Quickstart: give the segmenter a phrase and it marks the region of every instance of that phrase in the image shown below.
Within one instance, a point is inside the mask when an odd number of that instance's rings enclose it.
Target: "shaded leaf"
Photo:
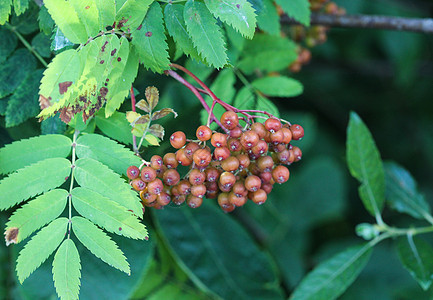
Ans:
[[[210,11],[215,17],[228,24],[234,28],[244,36],[251,39],[254,36],[256,24],[256,16],[251,4],[246,0],[237,0],[233,1],[223,0],[205,0],[206,5]]]
[[[52,18],[63,33],[70,41],[76,44],[83,44],[87,41],[88,37],[85,26],[80,20],[76,12],[73,7],[73,4],[69,1],[48,0],[44,0],[44,4]]]
[[[72,202],[75,209],[84,217],[90,220],[94,223],[110,232],[127,237],[135,239],[146,239],[148,236],[145,226],[138,221],[140,220],[125,208],[98,193],[87,188],[77,187],[72,190]]]
[[[301,282],[290,297],[291,300],[310,299],[335,299],[343,293],[357,277],[368,261],[371,255],[372,251],[370,244],[366,244],[354,247],[346,249],[346,250],[321,263],[301,281]]]
[[[255,110],[265,111],[272,114],[273,115],[278,118],[281,116],[277,107],[270,99],[263,97],[260,95],[257,96],[257,101],[255,106]],[[256,119],[261,122],[267,121],[264,119]],[[257,115],[264,115],[258,113]]]
[[[240,225],[214,205],[204,201],[203,205],[196,210],[192,210],[188,207],[176,208],[168,207],[156,213],[157,224],[173,251],[175,258],[198,284],[209,289],[224,299],[249,299],[253,298],[268,299],[280,299],[282,296],[277,284],[274,280],[276,275],[267,256],[259,250],[255,243]],[[251,263],[251,258],[254,258],[254,263]]]
[[[423,290],[427,290],[431,285],[433,278],[433,263],[432,259],[433,255],[433,250],[431,246],[423,240],[414,237],[410,235],[408,235],[399,239],[397,246],[399,258],[403,265],[409,272],[414,279],[419,283]]]
[[[67,157],[71,150],[72,141],[67,137],[63,135],[45,135],[14,142],[0,149],[0,161],[2,162],[0,165],[0,172],[4,174],[17,170],[23,167],[47,158],[60,157]]]
[[[347,130],[347,159],[348,165],[351,175],[360,181],[361,185],[359,189],[359,193],[364,205],[369,213],[374,216],[380,215],[384,203],[385,193],[385,180],[383,167],[379,152],[371,135],[367,127],[356,113],[352,111]]]
[[[0,1],[0,25],[3,25],[8,21],[11,10],[12,0],[2,0],[4,1]]]
[[[16,15],[19,15],[23,13],[28,9],[29,5],[29,0],[15,0],[13,1],[14,7],[14,11]]]
[[[6,225],[6,232],[12,228],[16,228],[17,232],[14,240],[7,240],[5,244],[14,243],[18,243],[28,237],[35,231],[39,229],[59,216],[64,210],[66,206],[68,194],[70,193],[63,189],[56,189],[48,192],[27,203],[20,208],[16,210],[10,218],[8,223]]]
[[[273,97],[292,97],[300,95],[303,91],[303,87],[301,83],[297,80],[283,76],[277,76],[273,77],[270,76],[261,78],[255,80],[251,83],[253,87],[257,89],[264,94]]]
[[[66,130],[66,124],[61,120],[59,116],[61,114],[57,113],[56,115],[41,122],[41,132],[43,135],[50,134],[63,134]]]
[[[53,276],[55,288],[58,295],[62,300],[65,299],[71,300],[78,299],[80,284],[81,270],[80,257],[77,249],[73,241],[68,238],[62,244],[56,252],[53,262]]]
[[[41,31],[42,32],[46,35],[48,36],[51,35],[52,32],[55,24],[53,20],[48,12],[47,8],[44,6],[42,6],[39,11],[38,22],[39,20],[39,27]]]
[[[64,158],[49,158],[21,169],[0,181],[0,209],[4,210],[21,202],[39,194],[58,187],[66,181],[71,171],[71,165],[70,161]]]
[[[384,164],[386,189],[385,193],[387,201],[389,202],[394,209],[400,212],[407,213],[416,218],[420,219],[425,217],[429,214],[431,210],[423,195],[417,190],[416,182],[408,171],[396,163],[390,162]]]
[[[157,120],[162,118],[170,114],[171,112],[174,116],[175,119],[178,115],[173,109],[169,108],[164,108],[164,109],[157,111],[152,114],[152,119],[150,120]]]
[[[130,275],[130,270],[129,265],[123,253],[112,239],[105,233],[90,221],[84,218],[76,216],[72,218],[72,228],[79,241],[91,252],[97,257],[109,265],[118,269]]]
[[[136,107],[148,113],[151,111],[150,107],[147,101],[142,99],[142,100],[139,101],[136,105]]]
[[[311,16],[310,8],[310,4],[308,0],[293,0],[289,1],[283,0],[276,0],[276,3],[281,6],[281,7],[288,16],[293,18],[301,23],[306,26],[310,26],[310,14]]]
[[[208,64],[213,66],[216,68],[222,68],[227,62],[227,57],[225,45],[222,33],[214,18],[204,4],[198,1],[188,0],[185,5],[184,14],[184,18],[188,32],[192,40],[195,47]]]
[[[105,165],[91,158],[81,158],[76,161],[75,178],[79,185],[90,189],[106,197],[133,212],[137,216],[142,216],[142,206],[136,193],[131,190],[131,186],[125,182],[119,175],[115,173]]]
[[[133,165],[138,166],[141,164],[141,160],[130,150],[110,139],[98,134],[87,134],[79,137],[77,141],[76,153],[79,158],[92,158],[106,165],[119,174],[125,174],[128,167]]]
[[[49,57],[51,56],[51,52],[50,47],[51,43],[50,38],[46,35],[42,33],[38,33],[32,40],[31,44],[34,49],[38,53],[43,57]]]
[[[20,252],[17,261],[16,269],[18,278],[21,283],[49,257],[57,248],[65,237],[67,232],[68,218],[58,218],[45,227],[34,236],[25,246]]]
[[[272,35],[279,35],[281,30],[280,19],[276,8],[274,5],[272,0],[263,0],[263,8],[258,15],[257,18],[258,27],[265,32]]]
[[[42,69],[38,69],[29,74],[26,79],[24,79],[11,96],[10,95],[6,112],[6,127],[11,127],[16,126],[24,122],[28,119],[37,115],[39,111],[38,93],[40,80],[41,80],[43,71]]]
[[[6,60],[9,56],[15,49],[17,45],[17,38],[15,34],[14,34],[9,30],[3,29],[5,28],[0,28],[0,39],[2,42],[0,45],[0,63],[2,63],[6,61]]]
[[[148,131],[151,134],[161,139],[163,139],[164,135],[164,129],[161,125],[157,124],[152,124],[154,125],[151,125]]]
[[[131,128],[129,123],[126,118],[126,114],[122,112],[116,112],[112,113],[110,117],[106,118],[105,115],[105,110],[102,108],[96,116],[96,126],[106,135],[116,140],[125,144],[132,144],[132,135],[130,134]]]
[[[13,56],[10,56],[8,60],[0,66],[0,99],[12,93],[22,82],[35,68],[36,64],[36,60],[33,56],[27,49],[21,48],[14,52]]]

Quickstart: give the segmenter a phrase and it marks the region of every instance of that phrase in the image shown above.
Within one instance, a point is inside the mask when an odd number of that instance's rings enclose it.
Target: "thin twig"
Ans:
[[[433,33],[433,19],[429,18],[411,18],[395,17],[375,15],[335,15],[320,13],[312,13],[311,18],[311,25],[321,25],[333,27],[354,28],[358,28],[381,29],[403,31],[426,33]],[[281,23],[293,25],[300,23],[285,15],[281,17]]]
[[[135,112],[136,112],[136,101],[134,92],[133,87],[131,84],[131,88],[130,92],[131,96],[131,101],[132,111]],[[132,133],[133,145],[133,150],[136,155],[139,155],[139,150],[137,146],[137,140],[135,135],[133,134]]]

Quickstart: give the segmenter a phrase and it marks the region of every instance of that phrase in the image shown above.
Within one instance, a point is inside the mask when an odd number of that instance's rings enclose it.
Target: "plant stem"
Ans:
[[[147,126],[142,136],[138,145],[137,150],[138,152],[138,148],[139,150],[141,146],[147,133],[148,133],[148,129],[149,131],[151,121],[149,119],[149,123],[148,121]]]
[[[15,28],[15,27],[7,23],[5,23],[6,28],[7,28],[13,32],[28,50],[41,62],[44,67],[47,67],[48,65],[45,61],[39,54]]]
[[[69,220],[68,227],[68,240],[70,237],[71,228],[72,220],[71,222],[72,214],[72,202],[71,204],[72,198],[72,191],[74,183],[75,162],[76,158],[76,141],[78,136],[80,132],[77,130],[74,131],[72,146],[72,161],[71,168],[70,185],[68,199]]]
[[[133,87],[131,84],[131,88],[130,92],[131,96],[131,101],[132,111],[135,112],[136,112],[136,101],[134,92]],[[135,135],[133,134],[132,133],[133,145],[133,149],[134,153],[138,154],[138,151],[139,147],[137,147],[137,140]]]

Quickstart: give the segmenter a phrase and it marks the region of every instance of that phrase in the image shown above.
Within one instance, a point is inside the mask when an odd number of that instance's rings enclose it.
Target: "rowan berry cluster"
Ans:
[[[144,205],[148,207],[160,208],[172,202],[179,205],[185,202],[192,208],[199,207],[202,203],[204,198],[217,198],[219,206],[226,212],[231,212],[237,207],[245,204],[248,199],[260,205],[265,202],[275,183],[285,183],[289,178],[290,173],[287,166],[302,159],[302,151],[297,147],[290,144],[291,140],[300,140],[304,135],[304,129],[299,125],[282,124],[280,120],[275,118],[268,118],[264,124],[256,122],[243,128],[239,125],[238,115],[232,111],[226,111],[220,119],[222,126],[226,129],[224,133],[212,131],[208,126],[204,125],[199,126],[196,131],[197,140],[188,140],[182,131],[177,131],[170,136],[170,143],[177,151],[173,153],[167,153],[162,157],[155,154],[148,164],[141,169],[134,166],[128,168],[127,175],[131,180],[132,187],[139,192]],[[187,171],[185,175],[181,176],[178,170],[180,166],[186,167]]]

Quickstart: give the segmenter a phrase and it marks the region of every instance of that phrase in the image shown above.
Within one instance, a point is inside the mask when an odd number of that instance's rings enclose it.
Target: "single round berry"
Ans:
[[[240,138],[240,141],[242,145],[246,150],[250,149],[255,146],[258,142],[259,141],[259,137],[257,133],[254,131],[247,131],[243,133]]]
[[[265,137],[266,133],[267,132],[265,127],[262,123],[256,122],[251,125],[251,130],[257,133],[260,139],[263,139]]]
[[[157,204],[162,205],[160,206],[165,206],[169,204],[171,202],[171,198],[169,194],[165,192],[161,192],[161,193],[157,195],[156,200]]]
[[[206,193],[207,190],[205,185],[204,184],[200,184],[198,185],[193,185],[191,188],[191,194],[197,197],[198,197],[202,198]]]
[[[292,133],[290,129],[285,127],[284,127],[280,130],[283,132],[284,136],[282,143],[285,144],[289,144],[291,142],[292,138]]]
[[[173,198],[172,197],[172,202],[177,205],[180,205],[184,203],[186,199],[186,196],[184,195],[180,195],[178,196],[177,196]]]
[[[232,172],[238,169],[239,167],[239,160],[235,157],[231,156],[221,162],[221,167],[222,167],[224,171],[231,172]]]
[[[285,182],[289,179],[290,173],[288,169],[284,166],[280,165],[276,167],[275,167],[273,171],[272,172],[272,176],[275,181],[276,182],[280,184],[284,183]]]
[[[150,182],[154,180],[157,176],[157,172],[153,168],[149,167],[143,167],[141,171],[141,179],[145,182]]]
[[[259,174],[259,176],[262,181],[262,186],[263,184],[264,183],[269,183],[272,179],[272,173],[268,171],[267,172],[263,172]]]
[[[211,152],[206,149],[200,149],[196,151],[195,152],[193,156],[193,160],[197,167],[207,167],[211,161]]]
[[[300,140],[304,135],[304,131],[303,127],[297,124],[292,124],[294,125],[290,126],[290,130],[292,133],[292,139],[295,140]]]
[[[259,177],[254,175],[249,175],[245,180],[245,188],[249,191],[254,192],[260,189],[262,183]]]
[[[179,182],[180,178],[180,176],[178,172],[174,169],[169,169],[163,173],[163,179],[164,183],[168,186],[172,186],[177,184]]]
[[[222,125],[227,129],[231,130],[238,126],[239,125],[239,121],[238,117],[236,113],[232,111],[227,111],[222,115],[220,120]]]
[[[171,135],[170,140],[171,145],[175,148],[178,149],[182,148],[185,145],[186,141],[186,137],[185,133],[181,131],[177,131]]]
[[[219,132],[212,134],[211,143],[215,148],[227,146],[227,135],[226,135],[222,133],[217,133]]]
[[[241,169],[245,169],[249,167],[250,163],[250,158],[245,154],[240,154],[235,157],[237,158],[239,162],[239,166]]]
[[[238,207],[242,206],[246,203],[247,199],[244,195],[239,196],[232,192],[230,192],[228,198],[229,202],[235,206]]]
[[[251,149],[253,154],[257,155],[261,155],[267,153],[268,151],[268,144],[263,140],[259,140],[257,144]]]
[[[276,158],[277,156],[278,162],[279,162],[283,164],[288,164],[291,154],[291,153],[288,149],[284,149],[284,150],[278,153],[277,152]]]
[[[271,156],[261,156],[257,161],[257,165],[260,170],[265,172],[270,171],[271,171],[274,165],[274,162]]]
[[[238,126],[230,130],[229,135],[232,138],[238,138],[242,135],[242,131],[243,132],[241,127]]]
[[[203,199],[199,197],[197,197],[191,194],[192,195],[188,195],[187,200],[186,199],[188,206],[190,206],[192,208],[197,208],[202,205]]]
[[[277,131],[276,130],[273,134],[272,132],[270,138],[272,143],[276,145],[282,143],[284,139],[284,133],[281,129]]]
[[[140,192],[140,198],[141,198],[144,205],[148,206],[155,202],[157,196],[148,192],[144,190]]]
[[[302,158],[302,152],[300,148],[296,146],[293,146],[292,150],[290,151],[293,151],[294,157],[294,161],[296,162],[301,160]]]
[[[205,183],[207,191],[208,192],[218,192],[218,184],[215,182],[207,182]]]
[[[231,187],[235,184],[236,180],[236,179],[235,175],[231,173],[226,171],[227,172],[223,172],[220,176],[219,181],[221,184],[225,189],[231,189]]]
[[[267,130],[272,133],[277,131],[281,129],[282,127],[282,126],[281,122],[277,119],[274,118],[270,118],[266,120],[264,125]]]
[[[158,178],[153,181],[148,183],[147,188],[149,193],[156,195],[160,194],[163,190],[164,186],[163,187],[163,182]]]
[[[185,150],[185,154],[188,158],[192,160],[194,152],[199,149],[199,145],[198,144],[194,142],[191,142],[187,144],[184,149]]]
[[[225,147],[219,147],[214,150],[214,156],[216,160],[221,161],[222,161],[228,158],[230,155],[231,154],[229,148]]]
[[[140,174],[140,171],[138,167],[134,166],[130,166],[129,168],[128,166],[127,173],[127,177],[132,180],[138,178]]]
[[[176,168],[178,165],[179,164],[174,153],[166,153],[163,158],[164,165],[168,168]]]
[[[190,193],[191,191],[191,186],[190,182],[185,179],[183,179],[178,183],[177,188],[178,195],[186,195]],[[173,192],[172,193],[173,195]]]
[[[235,152],[240,151],[242,148],[242,146],[239,139],[235,138],[229,138],[227,142],[228,146],[228,149],[229,147],[230,151]]]
[[[246,191],[246,189],[244,183],[240,181],[237,181],[233,186],[232,190],[238,197],[243,196]]]
[[[263,189],[267,194],[271,193],[271,192],[273,188],[273,184],[269,183],[263,183],[261,187],[261,189]]]
[[[163,161],[162,157],[157,155],[153,155],[151,158],[151,163],[150,165],[153,169],[158,170],[163,166]]]
[[[203,183],[206,179],[206,175],[204,172],[200,172],[198,169],[194,169],[190,172],[189,177],[189,182],[193,185],[199,185]]]
[[[216,182],[220,175],[220,173],[217,168],[212,167],[210,167],[205,170],[206,180],[208,182]]]
[[[137,178],[133,180],[132,179],[131,183],[130,183],[133,188],[137,191],[141,191],[145,189],[146,187],[146,183],[142,180],[139,178]]]
[[[218,199],[217,200],[220,207],[224,208],[225,206],[229,207],[231,203],[229,201],[229,193],[227,193],[223,192],[218,195]]]
[[[176,156],[176,160],[183,166],[188,166],[192,164],[192,158],[190,158],[186,155],[186,151],[185,148],[184,148],[177,150],[175,154]]]
[[[212,136],[212,131],[209,127],[205,125],[202,125],[197,128],[196,133],[197,138],[201,141],[205,141],[209,140]]]
[[[252,193],[250,199],[255,203],[259,205],[264,204],[267,199],[267,195],[266,191],[262,189],[258,189],[258,190]]]

